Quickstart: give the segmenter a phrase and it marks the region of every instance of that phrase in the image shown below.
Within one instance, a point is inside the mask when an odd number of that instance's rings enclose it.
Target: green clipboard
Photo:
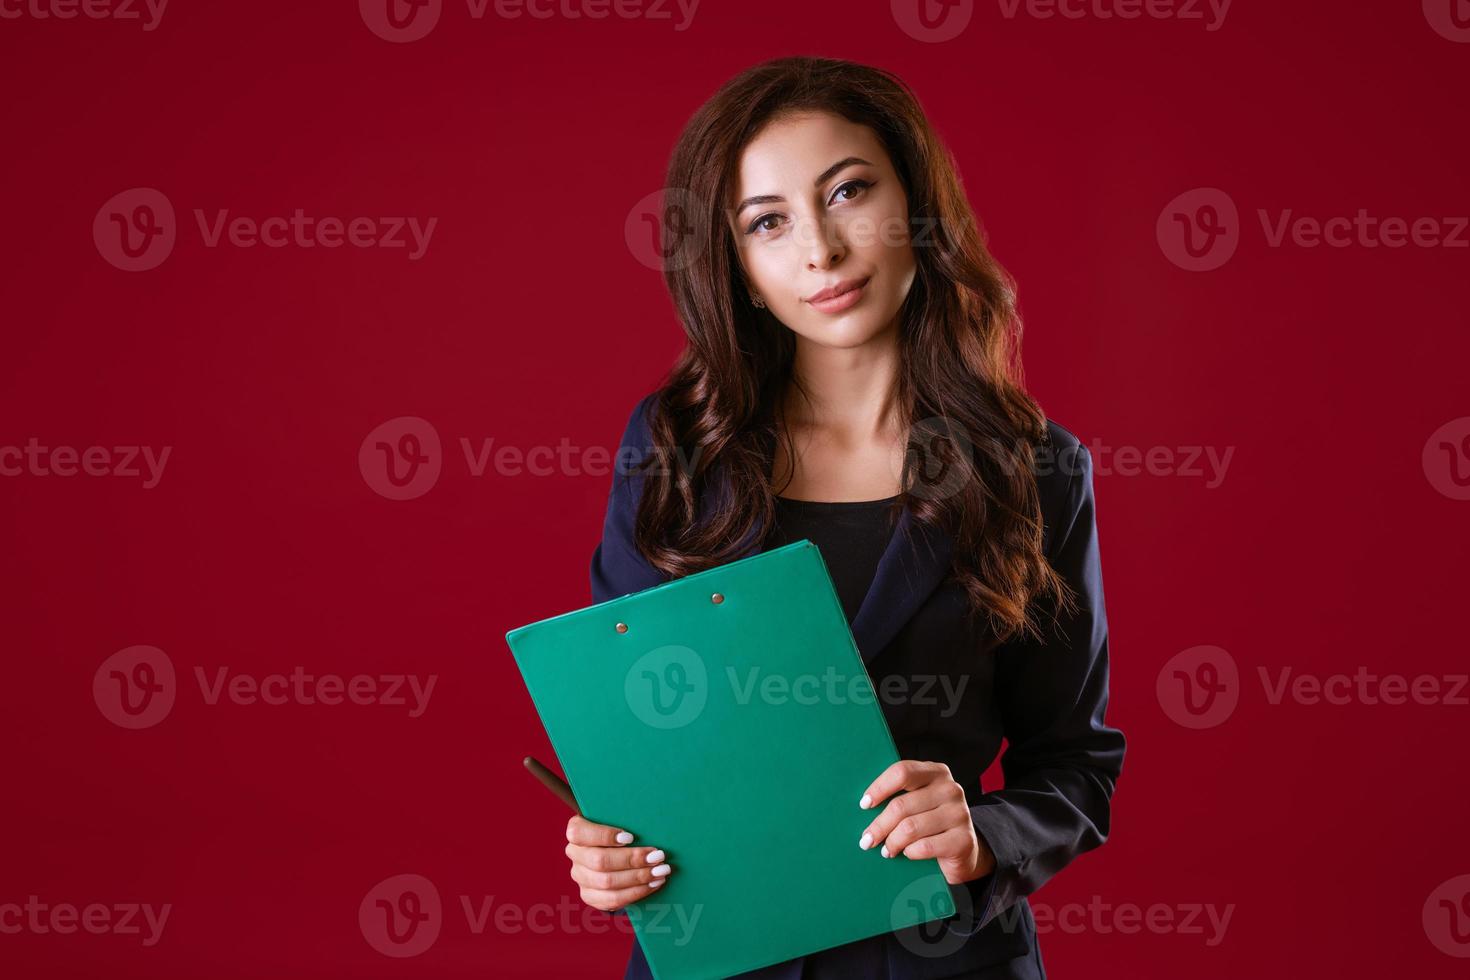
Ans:
[[[862,832],[882,809],[857,806],[863,790],[899,756],[819,548],[806,539],[512,630],[505,637],[585,818],[629,829],[638,844],[663,848],[675,870],[665,886],[625,908],[656,980],[700,980],[730,976],[861,939],[954,915],[954,899],[935,859],[887,858],[857,845]]]

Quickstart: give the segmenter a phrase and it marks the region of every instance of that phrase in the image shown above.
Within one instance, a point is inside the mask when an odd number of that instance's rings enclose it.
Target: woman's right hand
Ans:
[[[571,876],[580,887],[580,896],[584,903],[608,912],[614,912],[656,891],[664,882],[671,869],[662,850],[647,846],[629,847],[634,836],[617,828],[591,822],[575,814],[568,823],[566,855],[571,859]]]

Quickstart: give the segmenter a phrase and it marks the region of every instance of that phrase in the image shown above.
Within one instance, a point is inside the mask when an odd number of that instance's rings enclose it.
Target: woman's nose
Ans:
[[[830,222],[820,218],[807,221],[802,232],[805,236],[804,245],[808,254],[808,263],[811,268],[825,268],[836,263],[845,253],[845,246],[837,230]]]

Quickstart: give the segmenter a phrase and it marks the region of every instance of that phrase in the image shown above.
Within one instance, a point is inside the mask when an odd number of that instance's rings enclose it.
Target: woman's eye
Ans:
[[[839,186],[833,193],[833,203],[852,200],[864,191],[872,186],[872,182],[861,179],[853,179]],[[758,232],[770,232],[776,230],[772,222],[780,223],[781,215],[772,213],[758,217],[748,228],[746,234],[754,234]],[[843,195],[850,190],[851,194]]]
[[[860,192],[872,186],[870,182],[858,179],[847,182],[838,187],[834,194],[834,200],[838,198],[844,191],[851,190],[856,192]],[[841,200],[852,200],[855,195],[841,198]]]
[[[747,234],[755,233],[759,230],[764,230],[769,231],[775,229],[766,225],[767,222],[775,221],[779,220],[779,216],[775,214],[767,214],[758,218],[752,223],[748,229]]]

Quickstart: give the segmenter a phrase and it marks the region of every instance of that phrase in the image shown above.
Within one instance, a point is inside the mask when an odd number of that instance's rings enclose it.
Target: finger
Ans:
[[[664,863],[664,851],[656,847],[584,847],[580,844],[567,844],[565,853],[573,862],[596,871],[623,871],[629,868],[644,868]]]
[[[619,909],[652,893],[664,879],[660,878],[647,885],[642,885],[611,891],[588,889],[582,889],[581,898],[589,905],[610,912]]]
[[[921,788],[900,794],[889,801],[860,837],[859,847],[865,850],[883,843],[902,820],[935,808],[952,801],[952,795],[945,790],[944,784],[931,784]]]
[[[859,802],[860,808],[869,809],[901,790],[911,790],[919,788],[939,778],[950,778],[950,771],[947,765],[941,763],[911,760],[900,760],[889,767],[867,788]]]
[[[970,837],[966,827],[952,827],[937,835],[921,838],[909,844],[902,852],[905,857],[915,860],[932,858],[943,859],[963,859],[969,854]]]
[[[634,836],[623,829],[589,821],[579,815],[572,815],[567,826],[567,840],[572,843],[585,846],[613,847],[633,843]]]
[[[964,823],[968,824],[969,812],[949,803],[936,808],[909,816],[898,822],[885,840],[880,851],[883,857],[890,858],[906,852],[909,847],[922,839],[934,837]]]
[[[571,877],[580,885],[587,889],[598,891],[614,891],[648,885],[656,881],[661,882],[671,873],[671,867],[665,862],[655,866],[628,870],[608,871],[595,870],[574,862],[571,869]]]

